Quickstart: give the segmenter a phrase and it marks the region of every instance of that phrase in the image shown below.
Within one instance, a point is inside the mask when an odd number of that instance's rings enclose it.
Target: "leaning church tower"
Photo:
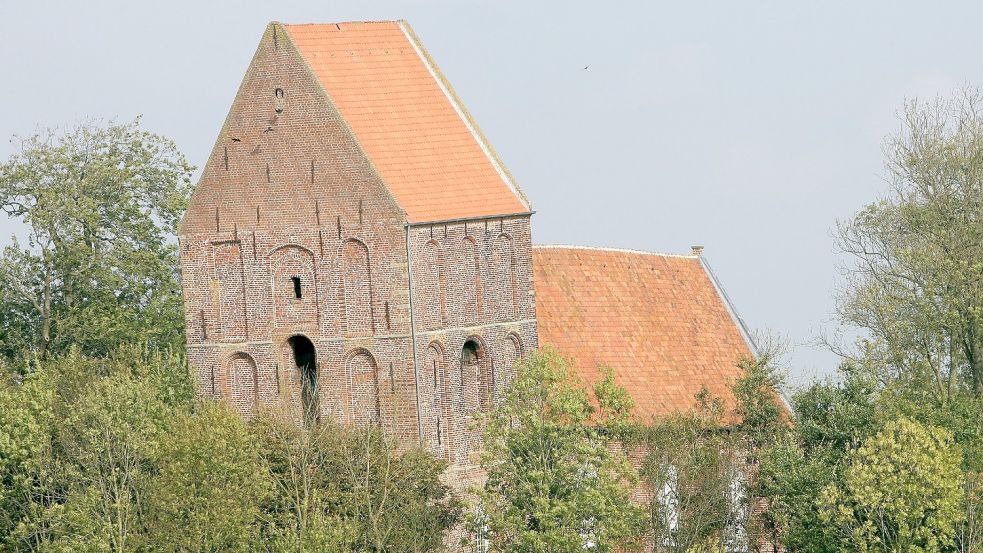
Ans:
[[[537,345],[530,232],[530,205],[407,23],[401,21],[304,25],[268,25],[199,181],[179,233],[189,357],[202,397],[222,398],[247,417],[263,408],[286,409],[299,418],[332,417],[346,424],[377,424],[407,445],[419,442],[457,466],[466,465],[476,443],[467,426],[472,415],[498,399],[520,353]]]

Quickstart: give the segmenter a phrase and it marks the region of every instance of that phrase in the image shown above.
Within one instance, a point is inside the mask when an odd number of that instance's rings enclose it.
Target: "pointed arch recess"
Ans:
[[[480,252],[475,238],[469,235],[462,240],[462,262],[460,267],[462,284],[464,288],[461,300],[464,304],[465,324],[476,324],[481,316],[482,295],[481,291]]]
[[[213,252],[214,277],[218,284],[219,290],[219,302],[218,309],[220,326],[223,340],[238,341],[247,339],[247,332],[244,272],[240,245],[236,242],[225,242],[215,245]]]
[[[286,244],[271,250],[269,255],[270,275],[270,288],[274,310],[274,325],[279,326],[288,326],[304,323],[317,323],[319,316],[319,294],[315,259],[314,253],[299,244]],[[295,277],[298,281],[302,297],[298,298],[295,293]]]

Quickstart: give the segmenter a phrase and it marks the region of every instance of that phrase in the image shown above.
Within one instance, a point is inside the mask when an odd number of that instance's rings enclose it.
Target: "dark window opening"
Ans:
[[[472,366],[477,365],[479,358],[479,346],[477,342],[473,340],[469,340],[463,345],[462,356],[462,365],[467,366]]]
[[[291,277],[293,287],[294,296],[297,300],[302,298],[302,289],[300,277]]]
[[[442,446],[442,436],[441,419],[438,417],[436,421],[437,433],[437,438],[438,446]]]
[[[301,386],[301,396],[305,422],[309,424],[318,421],[319,415],[317,392],[318,385],[317,380],[316,353],[314,346],[308,338],[299,335],[291,337],[288,341],[293,351],[295,363],[300,374]]]

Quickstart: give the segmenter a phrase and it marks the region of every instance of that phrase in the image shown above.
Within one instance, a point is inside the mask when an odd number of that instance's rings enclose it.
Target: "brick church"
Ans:
[[[639,416],[652,417],[688,407],[703,386],[729,401],[728,383],[737,376],[736,361],[752,352],[743,326],[696,247],[689,255],[665,255],[630,251],[532,244],[529,202],[407,23],[399,21],[304,25],[268,25],[207,162],[179,232],[189,357],[202,396],[222,398],[247,416],[264,407],[284,408],[309,419],[332,417],[349,424],[377,424],[406,444],[419,443],[451,462],[452,470],[468,470],[478,441],[468,428],[473,414],[498,400],[523,352],[548,344],[570,358],[585,383],[594,382],[600,365],[609,366],[635,399]]]

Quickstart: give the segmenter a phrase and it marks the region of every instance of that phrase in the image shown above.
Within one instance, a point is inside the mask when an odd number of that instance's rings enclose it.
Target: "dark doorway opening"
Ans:
[[[318,390],[316,359],[316,353],[313,343],[306,337],[298,335],[291,337],[288,341],[292,349],[296,366],[300,376],[301,384],[301,396],[305,422],[310,423],[318,422],[319,414],[317,388]]]

